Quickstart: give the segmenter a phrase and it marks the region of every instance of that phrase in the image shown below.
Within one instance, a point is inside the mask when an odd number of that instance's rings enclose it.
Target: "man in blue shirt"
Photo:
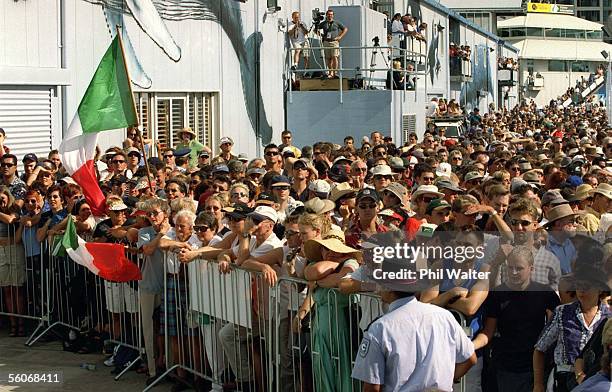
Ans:
[[[562,274],[567,274],[572,272],[572,265],[576,258],[577,254],[576,250],[571,240],[574,236],[576,232],[576,215],[572,209],[568,204],[562,204],[550,209],[548,213],[549,219],[545,226],[548,232],[548,237],[546,245],[546,249],[553,253],[559,259]]]

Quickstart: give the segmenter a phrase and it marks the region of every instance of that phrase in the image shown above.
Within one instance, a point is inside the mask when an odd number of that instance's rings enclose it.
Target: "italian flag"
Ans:
[[[99,216],[104,214],[105,210],[104,205],[105,198],[99,186],[95,171],[94,161],[98,132],[134,126],[138,124],[129,78],[123,53],[120,35],[117,34],[101,60],[95,73],[80,103],[76,113],[59,148],[62,163],[69,175],[82,187],[84,195],[94,214]]]
[[[86,267],[88,270],[106,280],[117,282],[125,282],[138,280],[142,279],[141,271],[138,266],[126,258],[123,244],[109,243],[103,243],[87,242],[77,235],[76,227],[70,215],[68,221],[64,235],[54,251],[54,255],[61,255],[65,253],[75,262]]]

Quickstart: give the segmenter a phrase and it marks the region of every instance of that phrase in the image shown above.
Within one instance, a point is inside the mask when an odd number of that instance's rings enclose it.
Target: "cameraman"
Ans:
[[[303,53],[304,61],[304,68],[308,70],[309,62],[309,44],[307,36],[309,32],[309,30],[305,24],[300,20],[300,13],[295,10],[292,14],[292,21],[289,27],[288,32],[291,48],[294,49],[293,56],[292,70],[296,69],[299,62],[300,55]]]
[[[331,78],[337,78],[336,71],[338,68],[340,51],[339,48],[339,43],[349,30],[341,23],[334,20],[334,12],[331,10],[327,10],[326,15],[326,20],[320,23],[317,27],[317,32],[321,32],[321,38],[323,43],[323,47],[329,49],[324,49],[327,66],[329,71],[328,76]]]

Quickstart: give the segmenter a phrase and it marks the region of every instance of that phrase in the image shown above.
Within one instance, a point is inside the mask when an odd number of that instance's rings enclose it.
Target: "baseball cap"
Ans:
[[[140,152],[137,148],[131,147],[127,150],[127,155],[129,156],[131,154],[136,154],[140,157],[141,157],[141,153]]]
[[[476,179],[482,179],[483,177],[480,173],[476,171],[471,171],[473,172],[469,172],[465,175],[464,180],[466,182]]]
[[[178,150],[173,151],[175,152],[172,154],[176,157],[183,157],[188,155],[189,153],[190,155],[191,149],[189,148],[182,148]]]
[[[241,161],[237,160],[231,160],[227,165],[228,169],[230,173],[239,173],[244,171],[244,165]]]
[[[448,180],[440,180],[436,182],[436,186],[440,189],[447,189],[454,192],[461,193],[465,192],[465,189],[461,188],[450,181]]]
[[[223,208],[222,211],[226,213],[227,216],[237,219],[245,219],[248,215],[254,211],[253,209],[242,203],[237,203],[232,206]]]
[[[288,177],[287,177],[283,175],[276,175],[272,177],[271,182],[271,187],[280,186],[290,186],[291,182]]]
[[[451,206],[446,200],[442,199],[435,199],[428,203],[428,205],[426,209],[426,215],[431,215],[432,212],[438,209],[451,209]]]
[[[219,173],[229,173],[229,169],[227,165],[223,164],[219,164],[212,167],[212,174]]]
[[[259,220],[261,221],[265,220],[269,220],[273,222],[273,223],[277,223],[278,219],[278,215],[275,209],[269,206],[261,205],[256,207],[254,211],[247,215],[251,217],[255,220]]]
[[[375,202],[379,202],[380,201],[380,197],[376,190],[368,188],[365,188],[357,194],[356,200],[358,203],[361,199],[366,198],[370,198],[374,200]]]
[[[263,205],[273,206],[275,203],[273,196],[267,193],[260,193],[255,203],[256,206]]]
[[[224,144],[228,143],[232,145],[234,144],[232,139],[229,137],[222,137],[220,140],[219,144]]]
[[[309,184],[308,189],[320,195],[325,195],[326,198],[329,193],[331,188],[331,187],[329,183],[323,180],[314,180]]]
[[[30,161],[37,162],[38,160],[37,156],[36,155],[32,153],[29,153],[23,156],[22,162]]]
[[[253,167],[255,168],[248,169],[246,175],[249,176],[252,174],[256,174],[265,175],[266,171],[265,169],[261,168]]]
[[[242,162],[248,162],[249,158],[248,160],[247,154],[243,153],[240,153],[238,156],[238,160]]]
[[[293,164],[293,168],[294,170],[299,167],[306,168],[308,168],[309,162],[305,159],[304,158],[296,160]]]
[[[206,157],[206,158],[210,157],[210,153],[208,151],[204,150],[202,150],[201,152],[200,150],[199,156],[202,157]]]

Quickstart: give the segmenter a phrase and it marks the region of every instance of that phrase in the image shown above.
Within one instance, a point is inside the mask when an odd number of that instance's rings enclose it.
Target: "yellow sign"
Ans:
[[[553,4],[543,3],[536,3],[528,2],[526,11],[532,13],[549,13],[564,14],[568,14],[573,15],[573,11],[572,6],[566,5]]]

